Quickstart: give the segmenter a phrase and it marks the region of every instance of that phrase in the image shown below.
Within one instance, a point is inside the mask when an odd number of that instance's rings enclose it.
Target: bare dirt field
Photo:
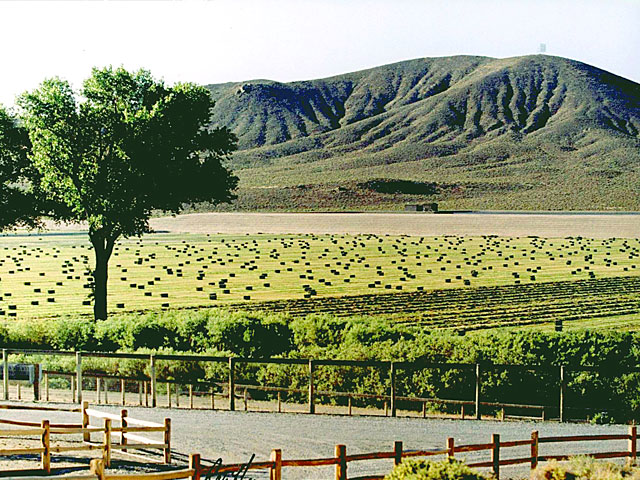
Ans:
[[[481,235],[558,237],[579,236],[590,238],[640,238],[640,214],[556,213],[474,213],[435,214],[415,213],[199,213],[151,219],[151,227],[157,231],[181,233],[199,233],[246,234],[264,233],[273,234],[375,234],[431,236],[444,235],[458,235],[477,236]],[[48,228],[59,231],[73,231],[84,230],[82,225],[57,225],[49,223]]]
[[[153,219],[152,223],[153,229],[189,233],[269,233],[273,234],[296,233],[331,234],[351,234],[368,233],[375,234],[432,236],[441,235],[463,235],[476,236],[480,235],[562,237],[571,236],[580,236],[592,238],[607,238],[612,237],[635,238],[640,236],[640,215],[618,215],[578,214],[574,215],[536,214],[462,214],[363,213],[351,214],[327,213],[203,213]]]
[[[133,407],[129,407],[129,414],[137,418],[160,422],[165,416],[172,419],[172,445],[177,465],[184,454],[200,452],[203,457],[212,461],[220,457],[225,463],[246,462],[255,453],[255,461],[268,460],[272,449],[281,448],[285,459],[332,457],[336,443],[347,445],[347,454],[392,450],[394,441],[403,440],[405,449],[444,449],[447,437],[454,437],[457,444],[489,442],[492,433],[500,433],[501,441],[529,439],[532,430],[538,430],[541,436],[566,435],[624,434],[628,427],[621,425],[604,426],[547,422],[510,422],[359,416],[355,417],[287,413],[283,414]],[[580,444],[546,444],[541,447],[540,455],[570,453],[587,453],[626,448],[626,439],[619,442],[592,442]],[[78,422],[78,413],[21,411],[13,410],[1,416],[18,420],[48,419],[53,422]],[[286,479],[303,479],[332,478],[333,467],[288,468],[283,472]],[[393,466],[390,460],[349,463],[349,475],[384,474]],[[502,478],[527,478],[529,471],[527,466],[501,468]],[[502,451],[503,458],[527,457],[528,447],[518,447]],[[481,461],[487,457],[487,451],[459,455],[469,461]],[[255,480],[268,478],[268,471],[255,470],[246,476]],[[17,461],[1,459],[0,470],[17,467]],[[118,407],[101,406],[100,410],[118,413]],[[8,440],[0,437],[0,446]]]

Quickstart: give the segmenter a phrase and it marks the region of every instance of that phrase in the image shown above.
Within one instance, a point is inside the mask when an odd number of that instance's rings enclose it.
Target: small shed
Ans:
[[[430,203],[428,204],[405,204],[404,211],[413,212],[421,212],[434,213],[438,212],[438,203]]]

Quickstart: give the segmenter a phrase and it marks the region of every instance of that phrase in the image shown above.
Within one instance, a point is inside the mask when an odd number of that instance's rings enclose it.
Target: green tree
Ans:
[[[205,88],[191,84],[180,84],[170,87],[152,77],[148,71],[129,72],[122,68],[94,69],[77,95],[67,82],[57,78],[47,79],[36,90],[23,94],[18,101],[32,145],[30,160],[40,176],[37,187],[45,198],[60,206],[59,218],[87,222],[91,242],[95,251],[94,288],[94,317],[101,320],[107,318],[107,293],[108,263],[116,241],[121,237],[138,236],[150,231],[149,219],[153,209],[177,213],[186,205],[204,201],[218,203],[232,200],[237,179],[223,166],[223,162],[236,147],[236,138],[225,128],[212,129],[208,127],[213,101]]]
[[[29,141],[26,131],[18,125],[15,119],[0,105],[0,231],[12,226],[21,225],[34,226],[37,217],[34,200],[27,177],[29,176],[27,155],[29,150]]]

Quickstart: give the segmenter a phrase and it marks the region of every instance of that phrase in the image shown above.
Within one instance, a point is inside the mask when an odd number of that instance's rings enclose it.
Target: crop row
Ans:
[[[640,313],[640,277],[614,277],[599,279],[572,281],[550,282],[537,284],[515,285],[405,293],[333,297],[256,303],[253,308],[270,311],[282,311],[294,316],[301,316],[313,313],[328,313],[339,316],[362,314],[374,314],[393,315],[406,318],[405,322],[441,328],[482,328],[487,326],[540,323],[556,320],[566,320],[623,315]]]

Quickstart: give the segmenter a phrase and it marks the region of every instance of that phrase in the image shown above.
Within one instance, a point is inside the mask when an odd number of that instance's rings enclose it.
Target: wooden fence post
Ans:
[[[347,480],[347,473],[346,450],[346,445],[335,445],[335,457],[337,461],[335,469],[335,480]]]
[[[3,371],[3,396],[4,400],[9,400],[9,381],[8,358],[8,354],[7,349],[2,349]]]
[[[481,375],[480,364],[477,362],[475,370],[475,409],[476,419],[479,420],[481,419],[480,404],[480,397],[481,379]]]
[[[51,471],[50,466],[50,424],[49,420],[43,420],[41,423],[41,428],[45,430],[42,434],[42,446],[44,450],[41,455],[41,467],[48,475]]]
[[[394,465],[396,465],[400,464],[402,460],[403,448],[403,442],[401,441],[395,441],[394,444]]]
[[[167,464],[171,463],[171,418],[165,418],[164,421],[164,428],[165,426],[163,442],[165,444],[164,451],[164,463]]]
[[[168,381],[166,384],[167,402],[168,409],[172,407],[171,388],[171,385]]]
[[[636,463],[637,451],[637,428],[634,424],[629,427],[629,436],[628,445],[629,457],[628,462],[632,465]]]
[[[84,429],[88,428],[89,424],[89,417],[86,411],[88,408],[88,403],[87,401],[83,401],[82,406],[82,428]],[[83,432],[83,441],[85,442],[89,442],[90,440],[90,433],[88,432]]]
[[[120,379],[121,399],[121,404],[123,407],[126,403],[125,390],[126,385],[124,379]]]
[[[49,400],[49,375],[46,371],[44,374],[45,392],[45,401],[48,402]]]
[[[281,397],[281,393],[279,390],[277,393],[277,412],[280,413],[281,413],[282,409]]]
[[[248,409],[248,393],[247,388],[244,388],[243,394],[244,410],[245,411],[249,410]]]
[[[500,434],[493,434],[492,437],[493,448],[492,449],[492,468],[495,479],[499,480],[500,470]]]
[[[565,419],[565,411],[564,413],[565,405],[565,369],[564,365],[560,365],[560,387],[559,410],[559,421],[564,423]]]
[[[212,385],[210,389],[211,399],[211,410],[215,410],[215,390],[213,386]]]
[[[108,396],[108,377],[105,377],[104,380],[103,384],[104,392],[104,403],[107,404],[109,403]]]
[[[91,459],[90,464],[90,472],[91,474],[96,476],[98,480],[104,480],[104,461],[100,459]]]
[[[351,416],[352,414],[352,397],[349,393],[348,398],[348,416]]]
[[[96,404],[100,404],[101,396],[100,397],[101,383],[101,379],[100,377],[96,377]]]
[[[390,392],[391,414],[392,417],[396,417],[397,410],[396,399],[396,371],[394,362],[390,362]]]
[[[200,461],[201,459],[200,454],[189,454],[189,461],[188,468],[194,470],[194,474],[188,478],[190,480],[200,480],[201,473],[201,468]]]
[[[193,387],[192,383],[188,385],[189,401],[189,408],[192,409],[194,408],[193,388]]]
[[[157,405],[157,395],[156,376],[155,355],[151,353],[150,358],[150,376],[151,398],[151,406],[155,408]]]
[[[455,440],[453,437],[449,437],[448,439],[447,437],[447,448],[448,452],[447,454],[449,458],[454,458],[455,454]]]
[[[35,363],[34,368],[34,381],[33,385],[34,393],[34,401],[39,401],[40,399],[40,383],[39,379],[40,375],[40,365]]]
[[[235,361],[233,357],[229,357],[229,377],[228,381],[229,397],[229,411],[235,411],[235,374],[234,369]]]
[[[75,379],[74,375],[71,375],[69,376],[70,380],[71,400],[71,404],[72,403],[75,401],[76,397],[76,390]]]
[[[142,381],[138,381],[138,394],[139,406],[142,406],[143,404],[143,383]]]
[[[422,402],[422,417],[425,418],[426,418],[426,404],[427,404],[426,402]]]
[[[121,425],[122,429],[121,434],[121,445],[126,445],[127,443],[127,439],[125,435],[125,430],[128,426],[128,421],[127,423],[126,417],[128,417],[128,412],[126,409],[122,409],[121,412]],[[125,452],[128,450],[124,449],[121,451]]]
[[[315,403],[314,380],[314,372],[315,366],[314,361],[310,359],[308,363],[309,384],[308,389],[308,404],[309,414],[315,414]]]
[[[270,469],[270,473],[269,480],[282,480],[282,454],[280,448],[272,450],[270,459],[273,463],[273,465]]]
[[[105,467],[109,468],[111,464],[111,419],[104,419],[104,429],[103,456]]]
[[[532,431],[531,436],[531,470],[537,469],[538,461],[539,436],[539,431]]]
[[[76,357],[76,378],[77,390],[76,399],[77,403],[81,405],[83,400],[82,399],[82,383],[83,385],[82,376],[82,353],[78,350],[75,355]]]

